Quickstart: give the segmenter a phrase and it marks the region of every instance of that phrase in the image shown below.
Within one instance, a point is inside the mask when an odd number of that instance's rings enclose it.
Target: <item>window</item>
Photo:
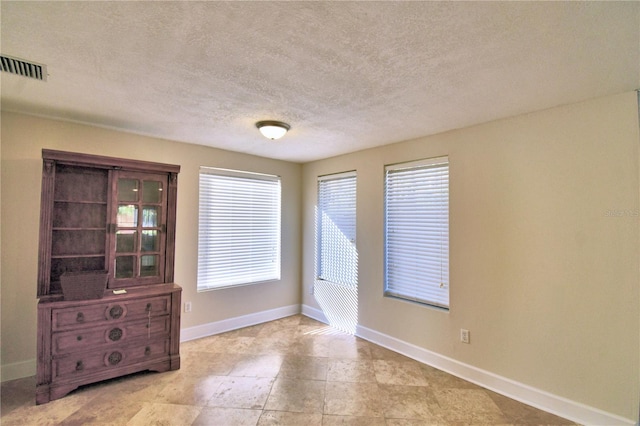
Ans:
[[[356,172],[345,173],[320,177],[318,181],[318,211],[317,234],[317,279],[353,287],[357,285],[356,218]]]
[[[199,223],[197,287],[199,291],[280,279],[280,241],[281,191],[280,178],[276,176],[201,167],[199,183]]]
[[[449,183],[448,157],[437,158],[387,166],[385,172],[385,295],[414,301],[449,309]]]
[[[358,257],[356,243],[356,172],[350,172],[318,177],[318,196],[316,230],[316,277],[313,290],[314,297],[327,319],[330,325],[350,334],[355,334],[358,322]]]

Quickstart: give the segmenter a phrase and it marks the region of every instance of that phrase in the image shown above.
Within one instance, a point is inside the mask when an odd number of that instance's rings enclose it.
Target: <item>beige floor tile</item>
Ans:
[[[321,357],[302,356],[294,355],[288,355],[283,358],[283,362],[278,375],[279,378],[291,378],[315,380],[326,380],[328,367],[328,359]]]
[[[335,338],[330,342],[329,349],[329,358],[354,359],[371,359],[371,355],[369,347],[369,343],[361,340],[352,336],[340,336]]]
[[[381,394],[377,384],[373,383],[326,382],[324,414],[333,415],[371,417],[382,417],[383,415]]]
[[[298,325],[290,325],[270,326],[266,325],[255,338],[263,338],[278,339],[287,341],[291,341],[298,337]]]
[[[325,382],[321,381],[297,379],[278,378],[274,383],[265,406],[265,410],[312,413],[322,413],[324,404]]]
[[[438,402],[427,387],[417,386],[389,385],[380,385],[383,403],[384,416],[388,419],[410,419],[421,420],[431,423],[437,423],[443,421],[438,412]]]
[[[382,360],[372,360],[377,381],[382,384],[420,386],[428,386],[429,384],[418,362],[412,360],[408,361]]]
[[[509,422],[506,417],[484,390],[480,389],[438,389],[433,392],[442,411],[438,413],[447,423],[465,423],[494,425],[501,424],[508,424]]]
[[[186,376],[177,377],[165,386],[156,397],[156,402],[171,404],[177,404],[199,406],[205,406],[210,399],[211,399],[225,379],[225,377],[217,376],[194,376],[188,375]]]
[[[321,357],[329,357],[330,352],[329,347],[332,340],[331,336],[317,336],[301,335],[290,345],[289,353],[295,355]]]
[[[44,426],[59,424],[93,399],[95,395],[89,397],[85,395],[68,395],[67,397],[41,405],[35,405],[35,391],[33,400],[30,404],[21,406],[13,410],[7,415],[3,414],[0,423],[4,426],[43,425]]]
[[[386,419],[386,426],[467,426],[462,423],[455,423],[453,424],[444,422],[440,422],[428,421],[417,419]],[[498,426],[496,425],[490,425],[493,426]]]
[[[124,425],[136,415],[148,402],[143,401],[130,398],[126,396],[121,396],[110,398],[95,398],[76,411],[59,424],[63,426],[99,425],[102,426],[119,426]]]
[[[297,316],[293,316],[291,317],[285,318],[267,323],[264,324],[263,327],[258,334],[257,337],[262,337],[285,336],[291,335],[295,336],[297,328],[300,322],[300,318]]]
[[[271,390],[274,379],[257,377],[225,377],[210,400],[207,402],[207,406],[218,407],[256,409],[262,409],[264,406]]]
[[[385,348],[372,344],[370,347],[371,358],[373,359],[390,360],[403,362],[407,361],[411,361],[411,359],[403,355]]]
[[[181,375],[193,375],[198,376],[207,375],[228,375],[237,363],[243,359],[243,354],[233,353],[192,352],[190,352],[185,356],[181,356],[181,367],[179,371]]]
[[[238,361],[238,362],[229,373],[228,376],[249,377],[276,377],[278,374],[284,358],[282,355],[247,355]]]
[[[251,354],[259,354],[286,355],[294,341],[294,337],[286,338],[262,337],[257,337],[248,349]]]
[[[318,337],[321,336],[329,337],[334,336],[348,336],[348,334],[334,328],[328,325],[316,322],[302,322],[297,328],[297,335],[300,336]]]
[[[224,426],[255,426],[257,423],[262,413],[262,410],[241,409],[214,407],[204,407],[201,411],[199,415],[192,424],[192,426],[213,426],[217,425]]]
[[[322,426],[322,414],[314,413],[298,413],[274,411],[265,411],[260,418],[258,422],[258,426],[315,426]]]
[[[361,360],[353,359],[330,359],[327,376],[327,381],[344,382],[353,382],[376,383],[376,378],[372,360],[366,359]]]
[[[155,403],[146,403],[142,409],[127,423],[127,426],[146,426],[150,425],[159,426],[179,426],[190,425],[198,416],[202,408],[193,406]]]
[[[231,354],[229,353],[245,354],[252,353],[251,346],[256,338],[254,337],[241,336],[229,337],[215,336],[209,340],[205,351],[213,353],[224,353]]]
[[[344,425],[351,426],[385,426],[386,424],[385,419],[380,417],[376,418],[372,417],[339,416],[334,415],[323,415],[322,426],[340,426]]]

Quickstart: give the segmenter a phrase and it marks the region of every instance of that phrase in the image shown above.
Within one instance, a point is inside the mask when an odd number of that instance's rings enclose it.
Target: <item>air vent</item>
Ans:
[[[0,71],[18,75],[43,81],[46,81],[47,76],[46,65],[39,64],[4,55],[0,55]]]

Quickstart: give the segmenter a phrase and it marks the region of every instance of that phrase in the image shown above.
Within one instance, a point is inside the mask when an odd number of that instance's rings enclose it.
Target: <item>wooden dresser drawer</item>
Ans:
[[[168,356],[170,348],[170,338],[158,338],[145,342],[141,342],[129,347],[108,348],[98,351],[73,354],[53,359],[52,364],[52,379],[79,377],[94,373],[110,370],[138,363],[141,363],[161,357]]]
[[[181,287],[171,283],[127,289],[127,294],[112,294],[107,291],[102,299],[71,301],[57,296],[41,299],[38,305],[38,362],[36,396],[36,404],[42,404],[62,397],[80,386],[145,370],[161,372],[180,369],[179,345],[180,341],[180,325]]]
[[[166,315],[158,317],[153,317],[150,319],[142,319],[128,322],[114,323],[98,327],[80,329],[54,333],[52,339],[52,355],[58,355],[68,353],[91,350],[104,345],[120,345],[125,344],[132,339],[140,337],[148,338],[154,336],[169,335],[170,331],[170,317]]]
[[[112,321],[120,321],[125,319],[131,319],[166,315],[170,313],[171,305],[171,299],[169,295],[165,296],[141,299],[125,299],[115,302],[98,302],[81,306],[56,309],[52,309],[52,329],[55,331],[80,327],[84,327]]]

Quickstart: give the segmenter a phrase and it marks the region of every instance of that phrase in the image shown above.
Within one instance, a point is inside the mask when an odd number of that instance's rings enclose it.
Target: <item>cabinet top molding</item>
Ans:
[[[176,173],[180,173],[180,165],[168,164],[137,160],[95,155],[89,154],[70,152],[47,149],[42,149],[42,156],[43,160],[49,160],[71,165],[82,166],[89,166],[98,168],[115,169],[123,169],[135,171],[153,172]]]

